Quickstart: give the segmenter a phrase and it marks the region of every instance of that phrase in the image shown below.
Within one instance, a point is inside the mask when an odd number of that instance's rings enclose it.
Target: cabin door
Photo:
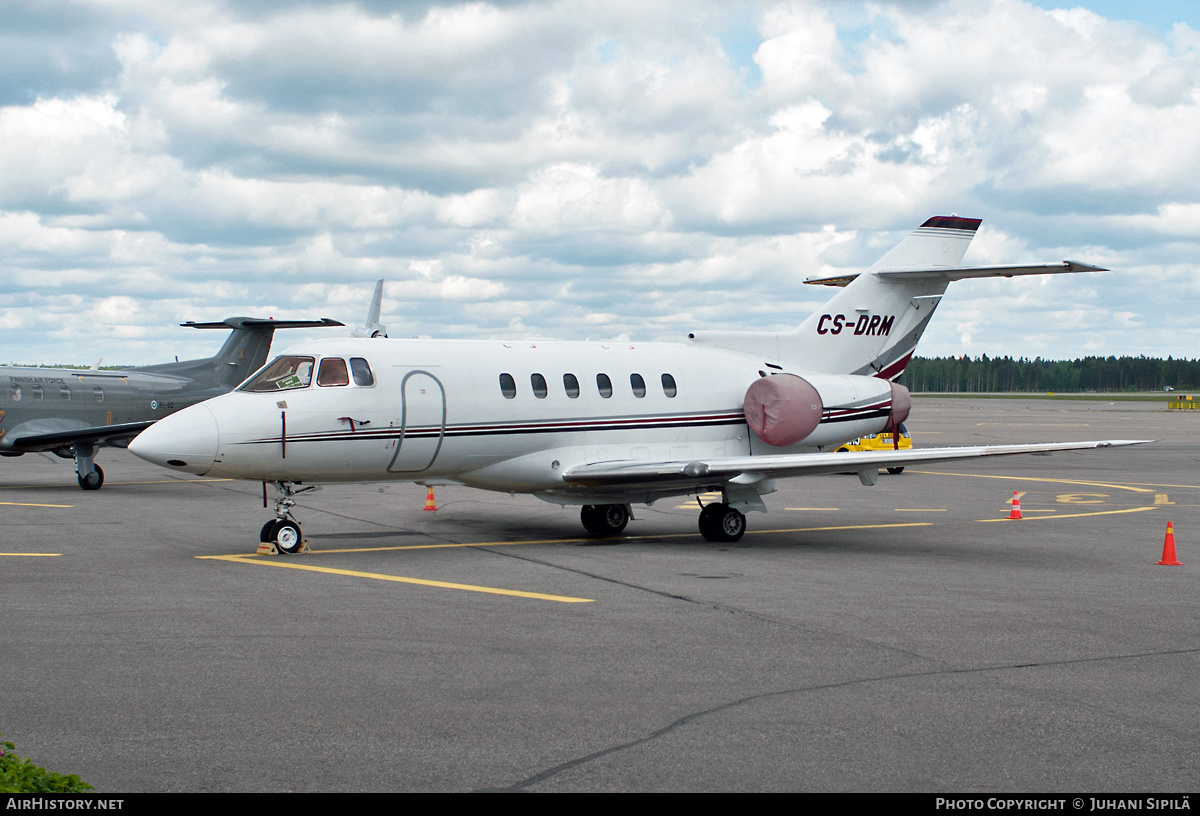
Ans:
[[[402,381],[401,431],[394,454],[387,468],[388,473],[418,473],[431,467],[440,450],[445,432],[446,410],[445,389],[437,378],[426,371],[410,371]]]

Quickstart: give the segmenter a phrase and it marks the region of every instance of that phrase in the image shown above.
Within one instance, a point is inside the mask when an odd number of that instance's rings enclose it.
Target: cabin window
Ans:
[[[563,376],[564,387],[568,397],[574,399],[579,397],[580,393],[580,388],[578,380],[573,374],[568,373]]]
[[[43,388],[39,385],[35,384],[30,386],[30,398],[35,401],[41,401],[44,395]]]
[[[646,384],[641,374],[633,373],[630,377],[631,386],[635,397],[640,398],[644,398],[646,394]]]
[[[103,403],[105,395],[103,389],[100,387],[93,387],[93,393],[96,403]]]
[[[535,373],[531,375],[531,384],[535,397],[542,399],[546,398],[548,393],[548,387],[545,378],[539,373]]]
[[[72,398],[72,394],[70,388],[64,384],[65,385],[60,385],[59,391],[60,395],[60,400],[65,402],[69,402]]]
[[[663,373],[661,378],[664,394],[669,398],[674,398],[677,394],[677,388],[675,380],[671,374]]]
[[[284,356],[279,357],[244,384],[238,390],[250,392],[269,392],[309,387],[315,362],[314,357]]]
[[[351,357],[350,362],[351,373],[355,385],[360,386],[372,386],[374,383],[374,378],[368,363],[364,358],[356,357]]]
[[[23,393],[22,388],[18,385],[10,385],[10,398],[15,402],[20,402],[23,398]]]
[[[515,380],[509,373],[502,373],[499,378],[499,382],[502,395],[507,399],[515,399],[517,391]]]
[[[327,387],[345,386],[349,384],[349,375],[345,360],[341,358],[331,357],[322,359],[318,373],[317,380],[318,386]]]
[[[607,374],[600,373],[596,378],[598,390],[602,398],[609,398],[612,396],[613,390],[611,381]]]

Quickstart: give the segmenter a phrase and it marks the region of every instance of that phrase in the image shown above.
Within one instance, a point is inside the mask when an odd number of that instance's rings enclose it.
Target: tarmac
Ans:
[[[300,497],[296,513],[313,552],[292,556],[255,556],[259,529],[267,518],[260,484],[178,476],[117,450],[99,453],[107,484],[97,493],[78,489],[70,461],[37,454],[0,461],[0,610],[0,734],[41,766],[81,776],[101,791],[1056,791],[1189,792],[1200,782],[1200,709],[1195,700],[1199,665],[1200,415],[1167,411],[1163,403],[917,397],[909,423],[916,446],[1138,438],[1158,440],[1138,447],[914,467],[865,488],[854,475],[785,480],[737,544],[706,543],[697,533],[695,497],[637,508],[624,538],[602,541],[585,538],[575,509],[463,488],[437,488],[437,512],[424,512],[425,488],[403,483],[328,486]],[[1180,566],[1159,566],[1167,523],[1173,522]],[[1024,519],[1006,520],[1016,490]]]

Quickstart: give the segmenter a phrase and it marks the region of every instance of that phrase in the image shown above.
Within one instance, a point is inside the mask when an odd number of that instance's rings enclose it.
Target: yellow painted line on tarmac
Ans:
[[[1054,520],[1066,518],[1074,518],[1092,516],[1141,512],[1156,509],[1154,506],[1145,506],[1118,510],[1100,511],[1087,513],[1065,514],[1016,520],[1014,521]],[[988,519],[976,520],[982,523],[1010,521],[1008,518],[992,518]]]
[[[109,486],[122,485],[185,483],[227,482],[236,480],[228,478],[215,478],[209,479],[199,478],[197,479],[167,479],[144,481],[106,481],[105,484]],[[10,485],[0,486],[0,490],[42,489],[49,488],[60,488],[67,484],[52,483],[48,484]]]
[[[20,506],[35,507],[58,508],[73,508],[73,505],[55,504],[27,503],[23,502],[0,502],[0,505],[5,506]]]
[[[894,512],[947,512],[947,508],[895,508]]]
[[[312,555],[417,550],[534,545],[547,544],[592,543],[609,541],[613,543],[674,538],[695,538],[698,534],[694,532],[689,533],[653,534],[634,536],[616,536],[609,539],[590,537],[512,541],[473,542],[331,549],[309,549],[303,555]],[[817,531],[871,529],[922,526],[933,526],[930,522],[916,523],[892,523],[868,525],[831,526],[762,530],[747,530],[746,535],[759,534]],[[265,558],[274,559],[278,556],[259,556],[255,554],[240,555],[226,555],[194,556],[199,559],[246,561],[250,562]],[[260,563],[273,563],[264,561]],[[313,568],[322,570],[326,568]]]
[[[1126,490],[1141,493],[1153,493],[1153,490],[1127,485],[1064,479],[1057,479],[1036,477],[989,475],[915,470],[911,472],[927,475],[936,475],[977,478],[998,479],[1013,481],[1021,481],[1068,484]]]
[[[402,583],[431,587],[566,603],[583,603],[594,602],[594,599],[571,597],[498,588],[454,583],[351,570],[347,570],[270,560],[259,559],[252,556],[229,555],[225,556],[201,556],[201,558],[276,567]]]
[[[169,479],[142,481],[110,482],[104,483],[107,485],[132,485],[155,484],[178,483],[206,483],[229,482],[237,480],[230,478],[198,478],[196,479]]]
[[[31,557],[52,557],[61,556],[61,553],[30,553],[8,552],[0,552],[0,556]]]
[[[578,537],[574,538],[523,540],[517,541],[450,543],[411,545],[400,545],[377,547],[344,548],[332,549],[309,549],[304,554],[328,554],[418,550],[508,546],[546,544],[572,543],[598,540],[590,537]],[[230,557],[245,558],[258,557],[254,555],[245,556],[196,556],[200,558],[226,558]]]
[[[1168,500],[1168,494],[1162,493],[1157,495],[1156,493],[1154,503],[1156,505],[1173,505],[1176,503]]]
[[[838,511],[838,508],[832,507],[786,507],[785,510],[790,511]]]
[[[820,531],[854,530],[929,526],[934,526],[929,522],[915,523],[897,523],[865,525],[831,526],[765,530],[748,530],[745,535]]]

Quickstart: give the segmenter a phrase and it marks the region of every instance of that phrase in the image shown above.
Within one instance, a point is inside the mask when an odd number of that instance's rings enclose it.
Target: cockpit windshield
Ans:
[[[271,392],[303,388],[310,384],[315,361],[313,357],[283,356],[275,360],[244,384],[237,390],[251,392]]]

